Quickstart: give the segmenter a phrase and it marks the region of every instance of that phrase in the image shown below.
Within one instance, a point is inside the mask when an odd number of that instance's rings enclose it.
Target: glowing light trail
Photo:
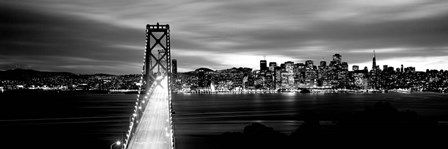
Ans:
[[[136,131],[133,137],[129,142],[128,149],[172,149],[173,146],[171,125],[169,119],[170,119],[169,98],[167,87],[168,82],[166,78],[160,81],[162,81],[160,84],[163,86],[157,85],[155,88],[152,95],[148,97],[149,99],[139,123],[136,129]]]

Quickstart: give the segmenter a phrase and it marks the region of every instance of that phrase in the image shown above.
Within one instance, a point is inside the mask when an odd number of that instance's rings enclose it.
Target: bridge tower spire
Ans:
[[[373,54],[372,63],[372,70],[376,71],[377,67],[376,69],[376,57],[375,50],[373,50]]]

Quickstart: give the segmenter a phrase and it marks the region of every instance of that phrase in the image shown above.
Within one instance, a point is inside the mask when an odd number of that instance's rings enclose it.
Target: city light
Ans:
[[[368,67],[353,65],[351,72],[349,69],[349,63],[344,61],[342,54],[335,53],[332,57],[329,62],[324,60],[317,62],[311,60],[307,60],[300,62],[287,61],[277,65],[277,62],[269,62],[269,60],[260,60],[260,69],[244,68],[233,68],[218,70],[213,70],[206,68],[200,68],[188,73],[177,74],[176,82],[173,83],[173,92],[182,93],[188,95],[192,93],[203,94],[210,94],[239,93],[243,94],[250,93],[266,93],[289,92],[312,93],[322,94],[325,93],[371,93],[397,92],[401,93],[420,92],[428,91],[445,93],[448,92],[448,70],[436,70],[416,71],[415,67],[410,66],[395,68],[389,65],[378,65],[377,62],[382,63],[383,59],[375,55],[372,49],[372,58]]]

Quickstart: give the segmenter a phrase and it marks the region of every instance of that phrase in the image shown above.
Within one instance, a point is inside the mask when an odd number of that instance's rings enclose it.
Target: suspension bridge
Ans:
[[[148,24],[146,27],[146,45],[142,73],[140,80],[138,94],[135,102],[134,111],[130,119],[129,127],[125,138],[121,147],[123,149],[175,149],[174,140],[172,114],[171,91],[171,66],[170,43],[170,32],[169,25],[161,25],[157,24],[153,25]]]

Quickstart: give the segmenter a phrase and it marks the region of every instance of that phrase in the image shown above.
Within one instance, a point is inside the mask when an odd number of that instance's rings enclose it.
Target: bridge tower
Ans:
[[[124,149],[138,149],[143,148],[166,149],[174,149],[174,140],[172,116],[171,89],[171,66],[172,68],[170,45],[170,29],[168,24],[164,25],[157,24],[155,25],[146,24],[146,41],[144,63],[140,85],[134,112],[131,117],[130,126],[122,147]]]
[[[145,60],[144,77],[146,82],[147,88],[153,83],[160,85],[162,79],[157,79],[158,76],[163,78],[167,77],[168,81],[168,91],[172,87],[170,86],[171,80],[171,68],[172,66],[170,48],[170,32],[169,25],[161,25],[160,26],[158,22],[156,25],[152,25],[148,24],[146,27],[146,41]]]

